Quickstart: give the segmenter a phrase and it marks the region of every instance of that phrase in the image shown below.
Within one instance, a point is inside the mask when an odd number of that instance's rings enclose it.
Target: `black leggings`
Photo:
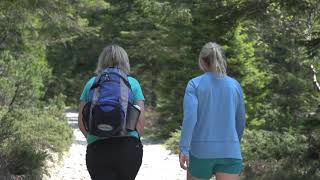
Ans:
[[[88,145],[87,149],[86,160],[87,168],[92,179],[93,180],[134,180],[138,172],[142,162],[143,150],[141,142],[137,138],[131,137],[126,137],[124,138],[112,138],[104,140],[100,140]]]

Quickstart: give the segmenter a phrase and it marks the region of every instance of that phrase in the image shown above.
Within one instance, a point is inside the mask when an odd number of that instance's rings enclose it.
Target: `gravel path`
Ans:
[[[143,140],[144,147],[144,151],[143,162],[139,172],[135,180],[184,180],[186,173],[180,168],[177,155],[173,155],[160,144],[154,144],[147,140]],[[78,114],[74,112],[68,112],[67,116],[69,120],[69,124],[74,128],[74,132],[75,140],[70,149],[68,154],[65,157],[62,163],[56,167],[49,170],[50,176],[49,180],[90,180],[90,177],[87,171],[86,166],[85,160],[86,146],[86,141],[81,133],[78,128],[77,119]]]

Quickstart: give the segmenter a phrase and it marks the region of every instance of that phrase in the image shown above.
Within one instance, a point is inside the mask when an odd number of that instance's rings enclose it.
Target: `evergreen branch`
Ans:
[[[7,33],[2,37],[0,39],[0,46],[6,41],[7,37]]]
[[[16,99],[17,95],[18,97],[18,93],[20,86],[21,85],[17,85],[17,87],[14,93],[14,95],[9,105],[9,109],[11,109],[11,107],[14,103]]]

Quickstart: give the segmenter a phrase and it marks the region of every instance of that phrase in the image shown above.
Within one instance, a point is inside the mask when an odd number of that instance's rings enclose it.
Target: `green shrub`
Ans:
[[[44,149],[49,149],[58,152],[65,150],[72,141],[73,134],[72,130],[68,125],[66,118],[60,114],[56,114],[51,111],[45,111],[34,108],[30,109],[24,109],[14,110],[10,118],[15,122],[14,124],[16,131],[14,137],[26,142],[29,142],[35,146]]]
[[[290,131],[281,133],[272,131],[256,130],[246,130],[242,144],[242,148],[245,165],[244,174],[245,179],[266,180],[291,180],[314,179],[320,179],[320,170],[317,168],[320,166],[319,159],[310,158],[309,154],[311,145],[308,137],[299,132]]]
[[[171,121],[166,120],[168,119],[163,119],[163,118],[159,112],[153,110],[147,109],[145,115],[145,119],[147,119],[145,126],[145,133],[144,137],[145,137],[154,141],[156,141],[162,143],[171,137],[171,132],[175,130],[174,125],[172,125]]]
[[[243,179],[266,180],[299,180],[308,179],[313,180],[320,179],[320,165],[319,156],[312,155],[319,152],[318,146],[319,140],[314,138],[319,136],[313,131],[311,138],[309,138],[298,132],[290,131],[281,133],[273,131],[257,130],[246,130],[242,142],[242,150],[245,168],[244,167]],[[179,144],[181,131],[178,130],[170,134],[171,136],[165,143],[166,147],[174,153],[179,153]]]
[[[48,156],[48,152],[56,152],[60,153],[68,149],[73,139],[73,132],[69,125],[62,109],[54,105],[50,105],[45,108],[39,108],[31,107],[27,109],[14,109],[7,113],[5,120],[7,122],[11,122],[12,126],[7,126],[10,130],[11,134],[0,146],[0,151],[7,161],[6,169],[10,174],[17,175],[23,175],[23,177],[27,177],[33,179],[41,179],[41,174],[46,171],[43,167],[45,161]]]
[[[171,133],[177,131],[177,128],[175,127],[179,127],[179,123],[177,122],[165,120],[158,120],[158,122],[151,127],[146,129],[146,135],[151,138],[161,142],[164,141],[165,141],[171,137]]]
[[[304,154],[308,147],[307,138],[303,135],[296,134],[288,132],[281,133],[272,131],[258,130],[246,130],[242,143],[242,149],[244,157],[249,160],[253,159],[266,160],[272,159],[279,160],[289,155],[293,156],[297,158],[303,158]]]
[[[180,152],[179,147],[181,132],[181,130],[176,130],[174,133],[173,131],[170,135],[172,136],[166,141],[165,142],[165,146],[174,153],[177,154]]]
[[[5,140],[11,136],[13,136],[12,135],[14,131],[12,127],[14,122],[7,120],[7,116],[8,108],[3,106],[3,107],[0,108],[0,148],[2,143],[3,144]]]
[[[309,151],[309,155],[311,158],[320,159],[320,126],[319,128],[312,131],[311,131],[310,135],[310,139],[309,143],[310,141]]]
[[[30,176],[35,178],[41,176],[41,172],[43,165],[44,167],[44,162],[48,155],[45,151],[37,149],[31,143],[23,142],[14,142],[14,144],[12,144],[8,147],[7,152],[7,159],[9,160],[8,169],[10,173],[9,174]]]

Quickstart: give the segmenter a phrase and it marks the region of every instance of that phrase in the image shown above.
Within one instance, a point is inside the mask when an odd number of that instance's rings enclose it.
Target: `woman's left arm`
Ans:
[[[140,106],[141,109],[139,110],[141,110],[138,122],[136,128],[140,135],[141,137],[144,133],[145,119],[145,114],[144,101],[142,100],[138,100],[140,101],[136,101],[135,105],[136,103],[139,107]]]
[[[245,115],[246,115],[244,99],[243,95],[243,91],[240,85],[238,86],[239,90],[239,98],[237,107],[236,112],[236,129],[238,136],[239,142],[241,142],[241,141],[245,127],[246,123],[246,119]]]

